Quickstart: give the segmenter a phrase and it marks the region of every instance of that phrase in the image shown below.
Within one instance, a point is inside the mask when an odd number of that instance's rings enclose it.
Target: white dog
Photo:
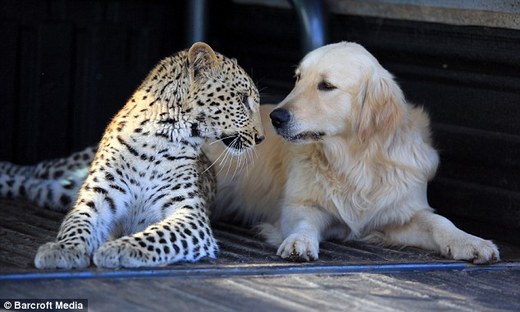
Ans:
[[[208,145],[208,153],[217,165],[222,164],[228,167],[217,168],[219,181],[217,216],[235,214],[248,223],[264,222],[263,232],[270,242],[279,246],[277,254],[292,261],[318,259],[320,241],[332,238],[344,240],[361,239],[398,246],[415,246],[436,251],[449,258],[469,260],[479,264],[499,261],[499,251],[493,243],[461,231],[445,218],[434,213],[426,198],[427,182],[434,176],[439,159],[430,141],[428,116],[422,110],[407,103],[402,92],[392,77],[367,50],[358,44],[342,42],[325,46],[308,54],[296,70],[296,83],[290,94],[277,106],[263,106],[262,111],[267,140],[257,148],[255,160],[244,167],[244,159],[220,161],[221,150],[219,144]],[[273,127],[269,125],[269,113]]]

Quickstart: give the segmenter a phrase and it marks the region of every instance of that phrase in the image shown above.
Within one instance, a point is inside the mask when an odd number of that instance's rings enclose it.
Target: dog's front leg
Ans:
[[[499,261],[499,251],[495,244],[492,242],[467,233],[459,229],[450,221],[444,217],[427,210],[416,213],[409,222],[402,226],[389,226],[384,231],[384,240],[388,243],[392,244],[414,246],[439,252],[446,257],[461,260],[471,261],[477,264],[490,263]]]
[[[283,241],[276,254],[285,259],[298,262],[305,261],[317,260],[319,251],[319,243],[326,228],[331,224],[332,216],[321,208],[314,206],[309,206],[301,204],[288,204],[283,207],[280,222],[280,227]]]

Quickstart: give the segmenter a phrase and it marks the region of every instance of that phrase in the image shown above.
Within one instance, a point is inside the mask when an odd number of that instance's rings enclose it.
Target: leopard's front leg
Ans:
[[[80,193],[78,201],[74,209],[69,212],[64,219],[61,225],[57,236],[56,241],[47,243],[39,247],[35,257],[34,263],[37,269],[61,269],[82,268],[90,266],[90,258],[92,254],[101,244],[107,240],[113,229],[115,216],[115,204],[112,198],[98,187],[94,187],[87,190],[83,189]]]
[[[201,202],[194,204],[185,204],[176,210],[166,219],[150,226],[143,231],[130,236],[125,236],[115,240],[107,242],[94,253],[93,261],[97,266],[109,268],[126,267],[154,266],[165,265],[181,261],[196,261],[204,257],[215,258],[218,251],[218,247],[211,230],[208,217]]]

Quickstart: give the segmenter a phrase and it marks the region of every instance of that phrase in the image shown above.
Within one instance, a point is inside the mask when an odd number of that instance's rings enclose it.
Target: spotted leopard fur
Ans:
[[[74,190],[84,180],[72,209],[65,217],[55,241],[42,245],[35,256],[36,268],[81,268],[89,266],[92,259],[97,266],[110,268],[164,265],[180,261],[195,261],[205,257],[216,257],[218,247],[209,225],[208,213],[215,195],[215,176],[201,148],[206,139],[221,140],[227,147],[227,152],[236,155],[250,149],[264,138],[259,115],[259,98],[257,89],[248,75],[235,61],[216,53],[205,43],[196,43],[187,51],[183,51],[160,62],[152,71],[107,128],[92,160],[92,155],[96,148],[92,147],[71,157],[42,163],[32,167],[17,167],[6,163],[0,164],[2,195],[19,195],[57,209],[66,210],[75,196]],[[54,182],[62,185],[46,185],[37,182]],[[90,166],[85,179],[84,170],[89,162]]]
[[[15,199],[23,199],[30,202],[39,207],[44,207],[59,211],[69,211],[73,206],[80,188],[87,176],[89,166],[93,159],[98,145],[88,147],[81,151],[72,154],[65,158],[54,159],[40,162],[36,165],[28,166],[17,165],[9,162],[0,162],[0,198]]]

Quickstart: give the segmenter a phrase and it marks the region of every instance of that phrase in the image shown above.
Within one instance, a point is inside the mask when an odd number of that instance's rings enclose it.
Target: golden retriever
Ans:
[[[414,246],[436,251],[449,258],[467,260],[477,263],[489,263],[499,260],[499,251],[493,243],[460,230],[444,217],[434,213],[427,200],[427,183],[434,175],[440,159],[430,140],[429,119],[423,110],[406,102],[402,92],[392,77],[364,47],[354,43],[343,42],[325,46],[309,53],[301,62],[296,71],[296,83],[289,95],[277,106],[265,105],[261,107],[267,140],[257,147],[255,158],[221,160],[222,150],[220,144],[209,144],[207,152],[216,164],[219,182],[216,216],[236,215],[244,221],[253,224],[263,223],[263,233],[269,242],[279,246],[277,254],[286,259],[297,261],[318,259],[319,242],[331,238],[343,240],[360,239],[391,245]]]

